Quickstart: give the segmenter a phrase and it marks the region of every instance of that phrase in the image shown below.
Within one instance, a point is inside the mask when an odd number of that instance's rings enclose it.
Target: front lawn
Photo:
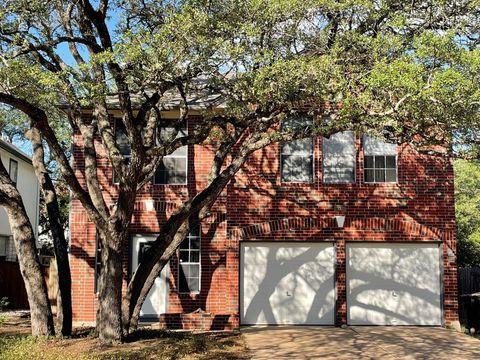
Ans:
[[[74,335],[70,338],[59,338],[35,339],[28,335],[29,329],[14,322],[7,321],[0,325],[0,360],[33,360],[80,359],[84,360],[97,359],[222,359],[250,359],[243,337],[239,334],[227,333],[201,333],[177,332],[143,328],[133,334],[125,343],[116,345],[103,345],[92,334],[90,329],[76,329]]]

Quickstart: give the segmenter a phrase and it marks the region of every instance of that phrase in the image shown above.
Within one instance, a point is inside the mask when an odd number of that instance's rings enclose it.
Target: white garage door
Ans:
[[[335,301],[334,278],[334,265],[335,251],[332,243],[246,243],[242,244],[241,249],[240,302],[242,324],[291,324],[330,325],[334,324],[334,307]]]
[[[442,321],[440,274],[440,251],[439,244],[435,243],[422,244],[416,243],[353,243],[347,245],[347,319],[349,325],[441,325]]]

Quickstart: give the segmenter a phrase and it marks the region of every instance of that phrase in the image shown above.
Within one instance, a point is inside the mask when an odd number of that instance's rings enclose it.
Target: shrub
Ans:
[[[10,304],[7,297],[4,297],[0,298],[0,311],[4,311],[2,310]]]

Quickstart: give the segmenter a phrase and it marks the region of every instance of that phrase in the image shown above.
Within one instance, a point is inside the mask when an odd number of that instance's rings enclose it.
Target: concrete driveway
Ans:
[[[345,329],[332,327],[246,327],[241,329],[254,359],[384,359],[456,359],[480,359],[480,341],[464,334],[441,328],[423,327],[350,327]]]

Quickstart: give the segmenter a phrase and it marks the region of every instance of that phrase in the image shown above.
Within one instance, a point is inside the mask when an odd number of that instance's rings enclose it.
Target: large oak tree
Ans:
[[[152,0],[42,1],[5,0],[0,7],[0,101],[26,114],[45,141],[74,197],[81,202],[90,219],[97,227],[102,251],[97,327],[100,338],[107,341],[119,340],[136,327],[141,306],[158,274],[189,231],[189,226],[205,217],[221,192],[253,152],[274,142],[309,136],[327,136],[346,129],[369,132],[400,141],[420,140],[450,148],[454,140],[471,136],[467,129],[478,124],[479,106],[479,12],[478,1],[405,1],[253,0],[156,1]],[[122,297],[122,257],[136,195],[151,178],[163,157],[188,144],[210,144],[216,150],[208,184],[175,210],[162,225],[159,236],[140,264]],[[65,113],[65,128],[81,132],[85,169],[81,180],[72,169],[51,119],[52,108],[61,103]],[[114,205],[104,196],[97,174],[96,137],[100,139],[119,181],[119,197]],[[180,129],[189,112],[193,96],[202,98],[203,117],[186,136],[161,136],[161,128],[167,125]],[[117,143],[109,113],[113,101],[120,112],[130,148],[130,161],[126,162]],[[290,116],[315,116],[313,125],[290,128],[279,127],[280,122]],[[162,110],[173,98],[179,113],[178,120],[168,122],[162,118]]]

